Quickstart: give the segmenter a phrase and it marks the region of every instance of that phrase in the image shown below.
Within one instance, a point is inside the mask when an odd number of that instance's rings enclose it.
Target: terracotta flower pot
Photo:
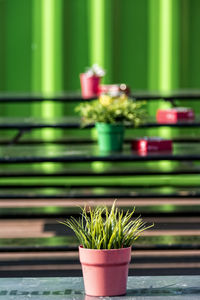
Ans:
[[[82,267],[83,276],[85,289],[85,294],[92,296],[113,296],[122,295],[126,294],[126,289],[128,274],[128,267],[131,257],[131,247],[118,249],[105,250],[87,249],[80,246],[79,249],[79,256]]]
[[[80,77],[81,89],[82,96],[84,99],[97,97],[98,96],[100,80],[101,78],[97,76],[94,75],[89,77],[87,73],[83,73],[79,75],[81,76]]]

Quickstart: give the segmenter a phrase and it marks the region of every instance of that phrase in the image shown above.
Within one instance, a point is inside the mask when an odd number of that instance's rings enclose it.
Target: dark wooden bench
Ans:
[[[173,254],[173,259],[179,260],[175,255],[178,251],[185,254],[183,259],[196,250],[196,264],[200,258],[200,243],[198,230],[200,221],[200,189],[199,185],[200,163],[200,149],[198,136],[174,137],[174,153],[158,153],[141,156],[131,151],[130,146],[130,135],[126,139],[123,152],[109,155],[103,155],[99,152],[95,141],[88,138],[70,136],[47,142],[42,140],[26,138],[24,134],[29,130],[50,128],[54,129],[75,130],[80,130],[80,121],[76,118],[66,117],[58,120],[24,119],[0,119],[0,130],[15,129],[14,138],[0,141],[0,204],[1,228],[12,225],[16,236],[4,233],[2,228],[0,239],[0,275],[17,275],[17,265],[29,266],[41,263],[43,255],[48,255],[47,263],[56,265],[55,253],[69,253],[77,249],[77,243],[71,233],[63,228],[57,221],[72,215],[77,216],[80,211],[79,205],[94,205],[104,203],[111,205],[112,201],[117,197],[119,206],[126,210],[136,206],[137,214],[141,214],[148,222],[155,221],[155,228],[135,244],[134,250],[138,253],[149,253],[162,256],[167,251]],[[131,96],[135,99],[147,99],[147,101],[155,101],[162,99],[176,105],[175,100],[189,99],[200,100],[200,93],[183,93],[169,95],[151,94],[135,94]],[[13,97],[9,96],[0,96],[0,103],[30,103],[34,101],[44,101],[52,99],[39,96],[30,97],[26,96]],[[200,126],[198,118],[193,122],[170,124],[170,128],[196,128]],[[81,101],[80,96],[62,96],[53,99],[67,103],[74,101]],[[166,126],[166,124],[158,124],[154,121],[149,121],[137,131]],[[29,253],[33,255],[34,259],[22,260],[23,255],[28,257]],[[54,267],[49,274],[57,274]],[[66,257],[58,263],[66,262]],[[40,275],[48,275],[41,270]],[[13,263],[13,268],[6,270]]]

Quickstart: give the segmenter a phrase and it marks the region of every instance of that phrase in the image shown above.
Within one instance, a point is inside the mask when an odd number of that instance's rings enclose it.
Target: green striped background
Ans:
[[[83,72],[87,66],[97,63],[106,69],[107,73],[104,79],[104,83],[116,83],[125,82],[134,90],[167,90],[183,88],[200,88],[200,43],[199,39],[200,23],[200,0],[194,0],[42,0],[0,0],[0,92],[38,92],[47,95],[63,91],[80,91],[79,73]],[[0,116],[21,116],[52,117],[65,115],[73,112],[74,105],[47,102],[42,104],[38,103],[29,104],[0,104]],[[162,129],[156,130],[151,129],[147,132],[151,135],[161,135],[165,137],[176,136],[180,134],[187,135],[188,131],[184,129]],[[40,136],[45,139],[51,139],[62,135],[62,131],[46,130],[32,132],[31,136]],[[164,104],[154,102],[148,105],[150,114],[154,116],[157,107]],[[185,105],[193,106],[198,114],[200,105],[191,101]],[[127,131],[128,136],[137,135],[138,131]],[[2,131],[0,136],[9,135],[14,133]]]

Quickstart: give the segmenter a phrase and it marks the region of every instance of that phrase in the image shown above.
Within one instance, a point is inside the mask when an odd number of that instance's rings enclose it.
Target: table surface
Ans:
[[[83,279],[78,277],[70,278],[71,277],[63,278],[0,278],[0,299],[7,300],[19,300],[35,299],[39,300],[44,299],[54,299],[63,300],[67,299],[76,300],[109,299],[117,300],[118,299],[151,300],[155,299],[157,300],[168,299],[172,300],[185,299],[195,300],[200,298],[200,276],[152,276],[142,277],[139,276],[135,277],[129,277],[127,287],[127,295],[118,297],[96,297],[86,296],[84,293]]]
[[[75,102],[76,101],[80,101],[84,99],[82,99],[80,91],[64,91],[59,93],[43,94],[30,93],[8,92],[0,92],[0,102],[12,103],[13,102],[26,102],[39,101],[39,102],[48,100],[53,101],[60,101],[64,102],[71,101]],[[181,89],[181,90],[163,91],[148,91],[136,90],[132,91],[130,97],[135,99],[142,100],[158,100],[162,98],[166,100],[171,100],[175,99],[182,100],[188,99],[193,100],[198,100],[199,102],[200,96],[200,90],[196,89]],[[91,98],[86,100],[92,100]]]
[[[108,162],[112,161],[119,162],[149,161],[170,160],[178,161],[189,160],[200,160],[200,147],[198,143],[189,143],[173,143],[173,152],[155,152],[143,153],[139,154],[131,150],[130,144],[128,145],[124,145],[123,152],[119,153],[101,153],[97,145],[62,145],[28,146],[14,145],[2,146],[0,149],[0,163],[14,163],[16,162],[21,163],[44,162],[88,162],[101,161]]]
[[[81,121],[80,117],[74,116],[64,116],[62,117],[49,118],[27,117],[0,117],[0,129],[27,129],[50,128],[58,128],[67,129],[65,128],[74,129],[81,128]],[[164,127],[200,127],[200,114],[195,115],[195,120],[187,120],[179,121],[173,124],[174,123],[163,124],[165,123],[159,123],[152,117],[148,117],[143,124],[142,124],[137,128]],[[94,124],[92,124],[86,128],[94,127]],[[126,126],[133,129],[133,126]]]

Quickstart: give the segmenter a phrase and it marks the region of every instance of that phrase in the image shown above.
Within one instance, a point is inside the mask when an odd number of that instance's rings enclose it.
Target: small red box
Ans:
[[[194,111],[190,108],[186,108],[176,107],[178,108],[164,109],[158,109],[157,111],[156,118],[158,123],[176,123],[179,121],[194,120]]]
[[[99,94],[108,93],[108,94],[111,93],[111,94],[114,93],[122,93],[122,92],[126,94],[127,95],[131,94],[130,93],[130,88],[125,84],[103,84],[105,85],[100,85],[99,88]]]
[[[132,150],[140,152],[158,152],[162,151],[171,152],[172,150],[172,140],[169,140],[163,139],[159,137],[153,137],[149,138],[145,137],[145,138],[136,139],[132,141],[131,146]]]

